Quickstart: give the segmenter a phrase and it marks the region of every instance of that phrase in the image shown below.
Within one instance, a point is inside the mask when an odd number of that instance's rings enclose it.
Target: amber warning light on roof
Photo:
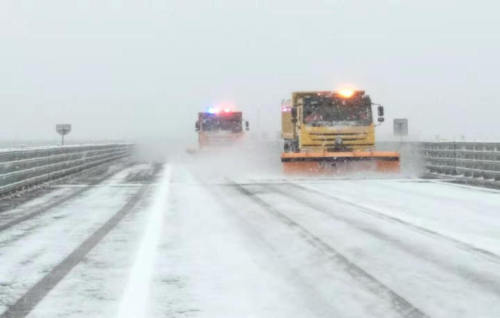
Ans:
[[[355,92],[354,90],[350,89],[343,89],[339,91],[339,95],[343,96],[341,97],[349,98],[353,96]]]

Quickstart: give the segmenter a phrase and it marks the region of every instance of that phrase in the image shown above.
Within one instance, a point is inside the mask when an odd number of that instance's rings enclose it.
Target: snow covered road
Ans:
[[[140,164],[128,167],[97,185],[58,186],[55,191],[0,214],[0,317],[353,317],[500,317],[500,192],[420,179],[323,180],[223,175],[216,171],[208,172],[188,163],[167,164],[161,173],[156,165]]]

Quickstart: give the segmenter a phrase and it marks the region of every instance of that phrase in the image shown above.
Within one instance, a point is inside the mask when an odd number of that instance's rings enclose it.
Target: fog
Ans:
[[[239,1],[94,1],[1,1],[0,6],[0,140],[58,140],[54,126],[58,123],[74,124],[69,140],[154,140],[165,142],[174,139],[187,145],[195,141],[194,123],[198,112],[211,105],[226,103],[244,111],[245,116],[251,123],[253,133],[265,132],[268,138],[276,137],[280,128],[280,102],[297,90],[327,90],[350,86],[366,90],[375,102],[386,106],[386,123],[377,130],[380,138],[390,138],[393,118],[409,118],[411,136],[416,139],[458,139],[463,135],[467,140],[499,140],[498,119],[500,115],[500,91],[498,85],[500,42],[500,23],[496,17],[500,4],[493,1],[342,1],[311,0]]]

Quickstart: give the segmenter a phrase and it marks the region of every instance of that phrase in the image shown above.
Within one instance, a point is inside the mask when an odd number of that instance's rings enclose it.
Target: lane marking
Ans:
[[[481,181],[481,179],[462,179],[456,178],[458,179],[452,179],[441,182],[440,183],[441,179],[429,179],[432,183],[437,184],[441,184],[449,186],[471,190],[473,190],[490,193],[499,194],[500,190],[496,188],[491,188],[486,186],[500,186],[500,183],[496,181],[492,181],[482,180],[485,181],[483,185],[479,184]],[[478,182],[475,186],[474,182]]]
[[[127,286],[123,295],[118,312],[117,318],[139,318],[148,316],[148,311],[151,287],[158,246],[161,238],[164,216],[168,208],[168,201],[170,186],[171,171],[172,169],[171,165],[167,165],[160,180],[160,185],[156,192],[153,204],[150,209],[150,215],[147,223],[144,237],[143,237],[136,257],[136,261],[131,270]]]
[[[78,247],[48,274],[5,311],[0,318],[22,318],[27,316],[59,282],[63,280],[72,269],[81,262],[84,257],[131,211],[137,204],[148,188],[143,187],[135,194],[132,197],[122,209],[121,209]]]

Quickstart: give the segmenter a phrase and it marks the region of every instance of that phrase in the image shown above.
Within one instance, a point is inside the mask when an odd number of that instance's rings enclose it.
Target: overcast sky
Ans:
[[[500,72],[500,4],[496,1],[471,1],[431,0],[409,1],[385,0],[342,1],[328,0],[260,0],[248,1],[226,0],[132,1],[78,0],[1,0],[0,5],[0,139],[49,139],[55,137],[55,123],[72,123],[74,127],[71,137],[76,139],[131,138],[153,135],[194,136],[194,124],[197,112],[221,102],[230,103],[243,110],[255,130],[258,126],[272,133],[280,130],[280,102],[295,90],[328,90],[350,85],[367,91],[374,101],[386,106],[387,123],[379,130],[381,136],[391,133],[392,118],[409,118],[411,134],[428,139],[438,134],[447,138],[500,138],[500,93],[498,76]]]

